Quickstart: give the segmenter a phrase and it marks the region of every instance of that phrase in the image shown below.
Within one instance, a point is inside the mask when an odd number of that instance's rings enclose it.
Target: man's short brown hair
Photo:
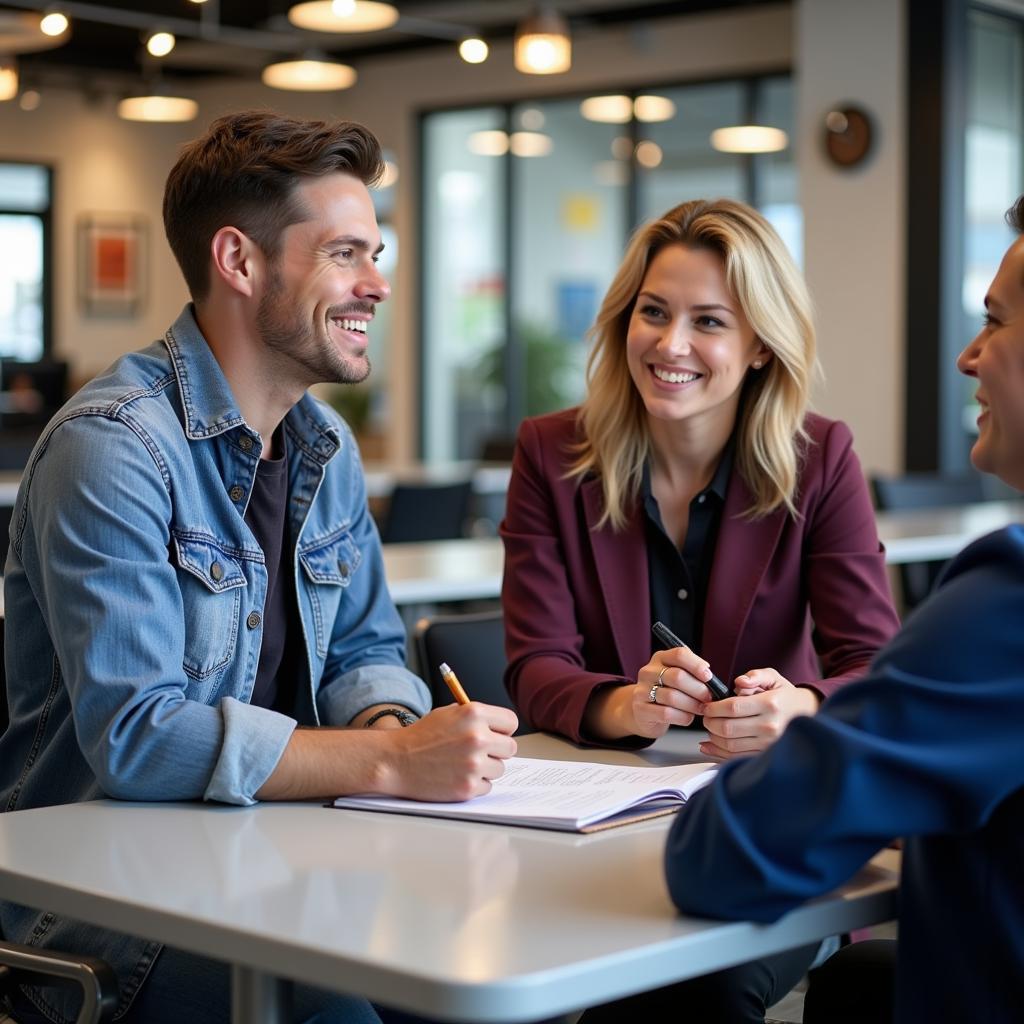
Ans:
[[[335,172],[349,173],[370,187],[380,179],[384,168],[379,142],[367,128],[355,122],[302,120],[267,111],[247,111],[228,115],[215,120],[204,135],[186,145],[167,178],[163,202],[163,217],[167,237],[194,301],[202,301],[209,291],[210,242],[218,230],[227,225],[237,227],[256,242],[271,262],[278,256],[283,229],[309,216],[295,196],[295,188],[302,180]]]
[[[1012,207],[1006,212],[1006,220],[1009,226],[1018,234],[1024,234],[1024,193],[1016,201]]]

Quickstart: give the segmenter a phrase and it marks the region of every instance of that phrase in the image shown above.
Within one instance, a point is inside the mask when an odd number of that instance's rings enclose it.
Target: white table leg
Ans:
[[[231,1004],[232,1024],[286,1024],[290,1021],[291,983],[267,973],[237,964],[231,964],[232,984]]]

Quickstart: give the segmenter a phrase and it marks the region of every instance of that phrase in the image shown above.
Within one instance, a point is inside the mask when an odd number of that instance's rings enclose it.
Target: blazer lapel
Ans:
[[[717,675],[730,686],[737,671],[736,663],[739,641],[764,575],[776,549],[787,513],[784,507],[765,517],[752,520],[742,517],[742,513],[752,503],[752,495],[735,469],[729,483],[706,597],[701,655],[708,661]]]
[[[632,676],[649,660],[651,651],[649,578],[645,535],[641,518],[635,514],[631,516],[624,532],[615,532],[607,525],[599,529],[597,523],[603,513],[604,505],[600,480],[589,476],[580,486],[585,519],[604,603],[622,670],[625,675]]]

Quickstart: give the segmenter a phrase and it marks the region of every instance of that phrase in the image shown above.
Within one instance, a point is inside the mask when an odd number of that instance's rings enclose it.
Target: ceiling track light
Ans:
[[[153,57],[160,58],[167,56],[174,48],[176,44],[176,38],[172,33],[161,29],[157,29],[149,33],[145,38],[145,46],[148,53]]]
[[[64,11],[55,7],[46,10],[40,20],[39,27],[42,33],[51,37],[58,37],[64,34],[69,28],[69,20]]]
[[[458,49],[459,55],[466,63],[475,64],[483,63],[489,55],[489,47],[486,41],[478,37],[467,37],[460,41]]]
[[[571,66],[571,41],[568,24],[553,8],[545,6],[538,9],[517,26],[514,44],[514,65],[519,72],[530,74],[555,74],[567,72]]]

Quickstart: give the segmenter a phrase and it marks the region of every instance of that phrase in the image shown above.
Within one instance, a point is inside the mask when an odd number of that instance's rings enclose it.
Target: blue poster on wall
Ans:
[[[597,311],[597,286],[591,281],[559,281],[557,287],[558,332],[565,340],[581,341],[592,325]]]

